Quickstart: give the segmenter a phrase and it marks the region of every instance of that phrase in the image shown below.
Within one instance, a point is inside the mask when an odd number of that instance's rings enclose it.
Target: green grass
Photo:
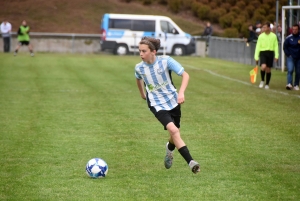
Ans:
[[[201,163],[201,173],[194,176],[178,152],[175,152],[174,165],[169,171],[163,167],[164,148],[168,135],[149,110],[139,95],[134,76],[134,65],[140,61],[139,56],[78,55],[38,54],[33,58],[23,52],[16,57],[6,54],[0,54],[0,200],[150,200],[300,200],[300,126],[299,121],[300,109],[299,105],[300,91],[285,91],[286,74],[274,69],[269,90],[260,89],[249,82],[249,71],[254,67],[245,65],[208,58],[188,57],[177,57],[190,75],[190,82],[185,95],[186,101],[182,108],[182,121],[181,134],[188,146],[193,157]],[[109,164],[109,171],[105,179],[89,179],[85,173],[85,165],[92,157],[101,157]],[[181,77],[173,76],[175,85],[179,86]]]

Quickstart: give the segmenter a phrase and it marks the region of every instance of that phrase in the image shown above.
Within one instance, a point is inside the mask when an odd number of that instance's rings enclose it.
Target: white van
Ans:
[[[161,40],[161,47],[158,52],[160,54],[185,55],[191,54],[195,52],[195,41],[193,37],[189,34],[184,32],[169,18],[164,16],[148,15],[119,14],[118,14],[104,14],[102,19],[101,26],[101,50],[112,50],[115,54],[120,55],[125,55],[129,53],[138,52],[138,45],[142,37],[146,36],[151,37],[157,38]]]

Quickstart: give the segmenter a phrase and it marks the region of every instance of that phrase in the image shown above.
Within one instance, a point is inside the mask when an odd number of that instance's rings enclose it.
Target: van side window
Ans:
[[[122,29],[131,29],[131,20],[123,19],[110,19],[109,22],[109,28]]]
[[[132,29],[134,31],[142,31],[151,32],[155,32],[155,21],[151,20],[152,21],[148,20],[132,20],[133,24]]]
[[[151,32],[155,32],[155,21],[153,20],[136,20],[118,19],[110,19],[109,22],[109,28],[116,29],[126,29],[134,31],[142,31]]]
[[[167,21],[160,21],[161,29],[162,31],[168,33],[177,34],[179,33],[172,24]]]

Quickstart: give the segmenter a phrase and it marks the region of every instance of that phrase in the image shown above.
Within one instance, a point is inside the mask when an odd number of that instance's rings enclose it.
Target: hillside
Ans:
[[[188,12],[183,12],[179,14],[174,14],[165,6],[157,4],[146,6],[139,2],[132,2],[128,3],[118,0],[71,0],[73,1],[65,0],[11,0],[2,2],[0,15],[0,19],[6,19],[13,25],[13,31],[17,31],[23,19],[25,19],[33,32],[44,32],[67,33],[99,33],[101,18],[104,13],[121,13],[165,15],[171,17],[183,30],[192,34],[197,34],[202,33],[204,24],[201,20],[198,19]],[[218,30],[217,25],[215,30]]]
[[[1,19],[6,18],[13,26],[13,31],[17,31],[22,20],[26,19],[33,32],[79,33],[99,33],[99,29],[101,18],[104,13],[117,13],[144,14],[165,15],[171,17],[184,31],[196,35],[200,35],[203,31],[206,20],[212,22],[214,30],[214,35],[220,35],[230,37],[239,37],[248,35],[248,25],[253,24],[257,21],[268,21],[272,22],[275,20],[276,8],[276,0],[175,0],[79,0],[6,0],[1,3],[1,8],[0,15]],[[280,0],[280,7],[288,4],[288,0]],[[298,2],[294,0],[294,6]]]

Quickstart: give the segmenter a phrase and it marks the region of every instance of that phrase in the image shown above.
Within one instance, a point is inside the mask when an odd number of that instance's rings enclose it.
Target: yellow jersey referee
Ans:
[[[265,89],[269,89],[269,85],[271,77],[271,68],[273,67],[274,57],[277,63],[279,55],[277,36],[272,32],[271,33],[270,23],[268,22],[262,26],[263,33],[260,34],[258,38],[255,50],[254,58],[256,62],[256,64],[258,64],[258,60],[260,61],[261,71],[260,70],[261,76],[261,81],[259,85],[259,88],[263,88],[265,83]],[[266,76],[266,84],[265,81],[265,74]]]

